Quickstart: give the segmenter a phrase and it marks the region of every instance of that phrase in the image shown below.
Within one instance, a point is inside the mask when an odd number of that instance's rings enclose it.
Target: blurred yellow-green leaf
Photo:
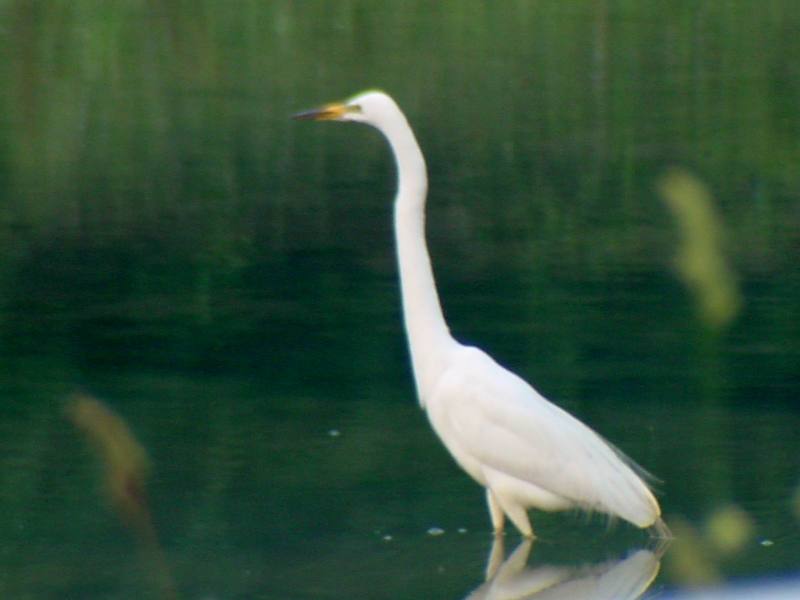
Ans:
[[[680,237],[676,260],[676,266],[681,279],[694,296],[698,314],[705,325],[713,330],[723,329],[736,317],[741,307],[742,300],[735,274],[727,258],[724,225],[708,189],[700,180],[685,170],[674,169],[662,178],[659,184],[660,194],[673,215]]]

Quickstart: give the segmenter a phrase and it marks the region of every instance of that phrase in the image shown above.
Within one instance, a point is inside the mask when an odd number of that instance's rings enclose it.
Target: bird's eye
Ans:
[[[348,106],[349,112],[360,114],[364,113],[363,112],[362,107],[358,104],[352,104]]]

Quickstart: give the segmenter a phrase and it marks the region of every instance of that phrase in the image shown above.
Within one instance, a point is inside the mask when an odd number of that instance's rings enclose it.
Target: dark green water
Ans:
[[[159,598],[135,540],[104,499],[96,457],[62,413],[63,401],[76,388],[94,394],[126,420],[150,456],[149,499],[161,545],[182,598],[463,598],[481,585],[492,541],[482,491],[450,461],[416,403],[401,325],[391,231],[392,164],[380,136],[364,127],[291,122],[291,113],[374,86],[390,91],[406,111],[429,161],[429,241],[447,318],[458,338],[478,344],[657,474],[664,514],[688,542],[669,548],[649,595],[703,581],[782,578],[800,571],[800,92],[800,14],[793,0],[710,2],[342,2],[0,2],[0,521],[0,595],[17,598]],[[707,186],[726,234],[725,253],[741,294],[741,310],[727,326],[713,332],[674,264],[681,234],[657,191],[659,178],[672,166],[684,167]],[[603,519],[532,512],[540,539],[531,550],[528,569],[604,567],[648,546],[647,536],[623,524],[608,529]],[[706,534],[709,517],[730,504],[741,509],[747,533],[733,551],[716,550]],[[688,572],[685,563],[704,565],[701,576]],[[517,533],[508,533],[506,551],[517,546]]]

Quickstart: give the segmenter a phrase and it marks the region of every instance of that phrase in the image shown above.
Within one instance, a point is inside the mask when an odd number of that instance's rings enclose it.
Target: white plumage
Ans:
[[[525,537],[533,536],[526,509],[561,510],[575,507],[617,516],[641,528],[655,526],[661,534],[669,534],[660,517],[659,505],[633,463],[573,416],[545,399],[524,380],[498,364],[483,351],[458,343],[451,335],[442,314],[425,239],[425,204],[427,192],[427,177],[424,159],[409,124],[393,100],[383,92],[369,91],[338,104],[332,104],[295,116],[301,119],[354,121],[370,124],[382,132],[391,146],[398,170],[398,189],[395,201],[395,228],[404,317],[418,396],[438,436],[461,467],[485,488],[494,531],[501,532],[506,514]]]

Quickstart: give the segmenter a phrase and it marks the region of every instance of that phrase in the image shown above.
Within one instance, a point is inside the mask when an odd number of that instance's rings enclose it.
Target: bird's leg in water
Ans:
[[[492,524],[495,536],[502,535],[504,527],[505,516],[503,511],[490,488],[486,487],[486,496]]]
[[[521,504],[514,504],[509,506],[505,506],[504,509],[509,518],[514,524],[523,536],[528,539],[533,539],[535,536],[532,530],[526,509]]]
[[[490,488],[487,488],[487,501],[495,535],[502,534],[504,526],[504,516],[506,514],[525,538],[535,538],[525,507],[518,504],[513,504],[503,503],[499,496],[492,492]]]

